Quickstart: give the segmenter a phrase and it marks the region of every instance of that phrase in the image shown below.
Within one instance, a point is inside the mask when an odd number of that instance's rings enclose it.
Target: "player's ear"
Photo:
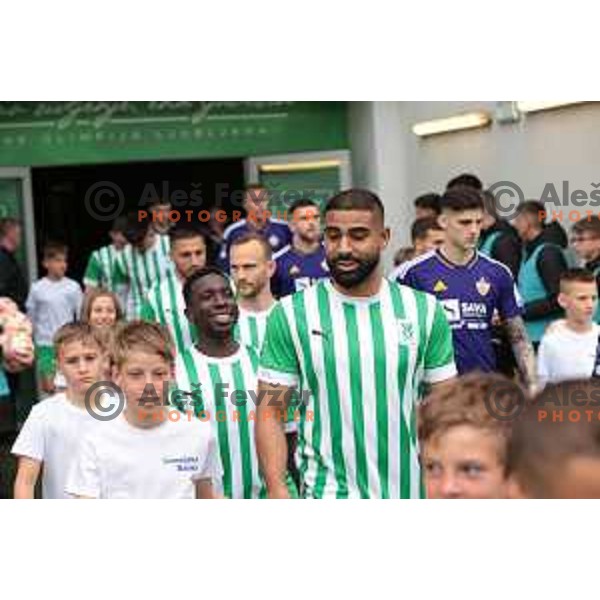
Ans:
[[[390,241],[391,237],[391,231],[389,227],[387,227],[383,229],[382,234],[382,249],[385,249],[388,245]]]
[[[273,277],[274,274],[276,269],[276,264],[274,260],[269,260],[267,264],[268,274],[269,274],[269,278]]]
[[[448,223],[448,215],[442,212],[438,217],[438,223],[442,229],[446,230]]]
[[[564,311],[567,307],[568,302],[566,294],[563,292],[559,292],[557,299],[559,305]]]

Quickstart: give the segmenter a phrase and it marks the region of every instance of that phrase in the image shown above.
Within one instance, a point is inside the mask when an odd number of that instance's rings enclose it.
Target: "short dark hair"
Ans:
[[[141,219],[137,211],[132,211],[126,215],[126,227],[124,232],[123,232],[128,242],[134,246],[139,244],[143,240],[147,233],[150,226],[150,221],[146,219]]]
[[[124,215],[120,215],[119,217],[115,218],[111,225],[110,231],[112,232],[125,234],[127,226],[127,217]]]
[[[460,187],[464,186],[478,191],[483,191],[483,186],[482,181],[475,175],[471,173],[463,173],[453,178],[447,183],[446,190],[449,190],[456,187]]]
[[[194,285],[200,280],[209,275],[217,275],[221,277],[230,285],[230,280],[226,273],[217,267],[212,265],[210,265],[198,269],[194,271],[187,277],[183,287],[183,295],[187,308],[192,304],[192,293]]]
[[[543,229],[545,222],[544,216],[546,213],[545,205],[541,202],[536,200],[528,200],[520,205],[519,209],[518,214],[523,214],[535,218],[536,223],[538,223],[540,228]]]
[[[318,203],[313,200],[309,198],[302,198],[295,201],[290,205],[289,212],[290,215],[293,215],[296,210],[300,208],[309,207],[314,207],[319,208]]]
[[[19,219],[12,217],[6,217],[1,219],[0,220],[0,239],[5,237],[8,234],[9,230],[15,227],[22,227],[22,223]]]
[[[190,239],[198,237],[202,238],[206,245],[206,234],[201,230],[190,227],[184,226],[175,226],[169,230],[168,235],[171,248],[177,241]]]
[[[394,266],[396,267],[400,265],[405,262],[414,258],[414,254],[415,252],[413,246],[407,246],[401,247],[395,252],[393,259]]]
[[[383,204],[378,196],[374,193],[368,190],[357,188],[352,188],[340,192],[328,200],[324,210],[324,215],[333,210],[364,210],[379,213],[383,222],[385,218],[385,212]]]
[[[440,226],[436,217],[424,217],[414,221],[411,227],[411,239],[413,243],[417,240],[425,238],[430,230],[437,231],[443,231],[443,228]]]
[[[437,193],[428,193],[418,196],[414,201],[414,207],[426,210],[431,210],[438,214],[440,213],[440,202],[441,196]]]
[[[478,209],[483,210],[484,205],[481,193],[470,187],[454,187],[446,191],[442,196],[440,202],[441,210],[462,211]]]
[[[595,275],[590,271],[586,269],[582,268],[570,268],[563,272],[560,276],[560,288],[562,292],[564,286],[568,284],[573,282],[584,283],[595,283],[596,281]]]
[[[273,254],[272,248],[266,238],[259,233],[250,232],[241,235],[232,241],[229,247],[229,253],[231,253],[232,248],[252,242],[257,242],[262,247],[266,261],[272,260]]]
[[[600,238],[600,218],[596,215],[592,215],[591,217],[587,217],[575,223],[572,228],[572,232],[576,234],[580,235],[587,232],[591,234],[595,237]]]
[[[531,495],[538,498],[546,498],[550,491],[550,479],[553,475],[558,478],[562,469],[570,459],[582,457],[600,458],[600,419],[587,419],[585,403],[589,413],[589,406],[595,406],[600,398],[600,379],[589,379],[550,384],[533,398],[533,405],[524,411],[514,424],[507,452],[507,474],[512,475],[520,485]],[[548,415],[542,419],[543,411],[550,412],[554,410],[563,410],[569,417],[558,421]],[[576,399],[574,391],[579,392]]]
[[[49,260],[55,258],[58,256],[66,256],[68,252],[67,246],[64,243],[55,241],[49,241],[44,245],[43,252],[43,260]]]

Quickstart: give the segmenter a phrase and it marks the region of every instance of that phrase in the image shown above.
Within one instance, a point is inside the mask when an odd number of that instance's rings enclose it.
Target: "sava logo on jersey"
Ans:
[[[473,302],[461,302],[457,299],[444,299],[440,301],[450,325],[454,329],[459,329],[465,327],[469,329],[485,330],[489,328],[489,323],[487,307],[485,303]]]

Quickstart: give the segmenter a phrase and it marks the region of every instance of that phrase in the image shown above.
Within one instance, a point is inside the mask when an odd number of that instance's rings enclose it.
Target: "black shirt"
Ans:
[[[25,311],[25,303],[27,295],[27,284],[20,267],[13,253],[0,246],[0,297],[7,297],[13,300],[19,307],[21,311]]]
[[[510,270],[515,280],[517,280],[521,262],[521,252],[522,254],[521,242],[515,230],[508,223],[501,221],[497,221],[494,225],[486,230],[482,234],[482,243],[490,236],[497,232],[501,233],[494,243],[491,250],[492,258],[506,265]]]

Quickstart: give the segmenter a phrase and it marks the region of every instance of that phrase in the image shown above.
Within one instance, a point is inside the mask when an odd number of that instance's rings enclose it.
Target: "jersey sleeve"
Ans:
[[[417,269],[408,265],[401,265],[392,275],[393,279],[398,283],[418,290],[422,288],[419,284]]]
[[[97,451],[92,437],[87,437],[81,443],[78,454],[74,461],[69,473],[65,491],[69,494],[75,496],[82,496],[92,498],[100,498],[101,494],[101,487],[100,472],[97,455]]]
[[[38,408],[34,407],[25,422],[11,450],[12,454],[19,456],[27,457],[40,462],[44,461],[46,454],[46,421]]]
[[[84,274],[83,281],[85,286],[96,287],[101,287],[103,276],[101,264],[96,250],[90,256]]]
[[[427,383],[437,383],[456,376],[457,371],[455,366],[452,339],[452,333],[443,309],[440,303],[431,297],[431,302],[434,303],[434,307],[433,321],[427,343],[424,360],[424,378]]]
[[[509,319],[521,315],[522,311],[522,302],[515,283],[510,273],[502,268],[500,277],[498,310],[502,318]]]
[[[299,383],[300,368],[289,324],[283,306],[279,302],[273,309],[268,317],[259,366],[258,379],[269,383],[283,385],[290,387],[296,387]]]

